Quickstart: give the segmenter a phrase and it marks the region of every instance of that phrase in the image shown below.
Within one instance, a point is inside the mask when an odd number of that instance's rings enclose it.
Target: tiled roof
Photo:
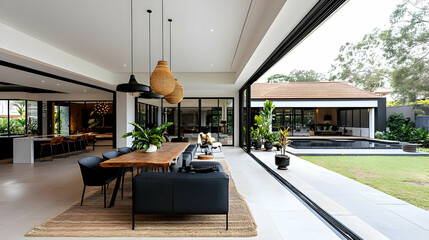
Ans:
[[[339,99],[362,98],[380,98],[380,96],[374,93],[367,91],[361,89],[342,82],[292,82],[290,83],[254,83],[251,87],[251,98],[254,99]]]

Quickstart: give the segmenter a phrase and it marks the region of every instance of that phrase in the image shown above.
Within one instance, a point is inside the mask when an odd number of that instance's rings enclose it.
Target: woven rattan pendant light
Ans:
[[[169,68],[167,61],[164,60],[164,16],[163,11],[164,13],[164,5],[162,0],[162,60],[158,62],[157,66],[154,70],[150,78],[150,86],[153,91],[158,94],[165,95],[172,93],[175,87],[175,82],[174,77]]]
[[[164,98],[168,103],[172,104],[176,104],[180,102],[183,98],[184,97],[184,93],[183,88],[177,80],[176,78],[175,80],[175,87],[172,93],[169,94],[164,96]],[[170,62],[170,66],[172,66],[172,61],[171,54],[172,50],[171,45],[171,27],[172,19],[168,19],[168,20],[170,23]]]
[[[148,73],[150,77],[151,69],[151,18],[150,16],[152,12],[152,10],[148,9],[150,10],[147,10],[149,18],[148,25],[148,47],[149,45],[148,51],[149,59],[148,63],[149,69]],[[154,93],[150,88],[150,91],[148,92],[141,93],[139,97],[142,98],[151,99],[155,98],[160,99],[164,96],[156,93]]]
[[[120,84],[116,87],[116,91],[125,92],[134,92],[132,93],[141,92],[149,92],[150,90],[149,86],[141,84],[138,83],[133,73],[133,46],[133,0],[131,0],[131,50],[131,73],[130,78],[128,83]]]

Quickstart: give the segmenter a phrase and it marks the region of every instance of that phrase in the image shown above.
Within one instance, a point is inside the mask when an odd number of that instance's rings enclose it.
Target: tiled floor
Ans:
[[[33,227],[63,210],[80,199],[82,188],[82,182],[77,162],[80,157],[94,155],[100,156],[102,152],[110,150],[106,148],[98,148],[96,151],[67,158],[56,159],[52,162],[38,162],[33,165],[27,164],[0,164],[0,239],[27,239],[23,235]],[[240,148],[225,147],[224,152],[233,178],[239,191],[247,201],[258,226],[258,236],[253,239],[338,239],[337,235],[288,191],[284,188],[244,152]]]
[[[353,180],[309,162],[295,156],[291,156],[291,165],[287,171],[277,170],[274,161],[274,152],[255,151],[253,154],[305,194],[336,218],[365,239],[411,239],[415,240],[420,239],[429,239],[429,212],[419,208]]]

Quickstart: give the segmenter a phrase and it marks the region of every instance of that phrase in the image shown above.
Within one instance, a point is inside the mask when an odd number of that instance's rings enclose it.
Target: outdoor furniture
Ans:
[[[106,168],[119,168],[121,169],[118,174],[111,200],[109,207],[113,207],[115,202],[116,196],[119,188],[120,182],[120,177],[122,176],[124,168],[137,167],[144,167],[149,170],[153,171],[164,172],[169,172],[170,168],[171,162],[183,153],[189,144],[187,143],[179,142],[177,143],[164,143],[162,149],[159,149],[155,152],[150,153],[146,153],[142,150],[135,151],[100,163],[100,166]]]
[[[86,188],[86,186],[102,186],[104,195],[104,208],[106,208],[106,185],[112,181],[117,178],[119,170],[114,168],[102,168],[99,164],[104,160],[98,157],[87,157],[79,160],[78,163],[80,167],[82,177],[84,185],[81,201],[81,206],[83,205],[83,201]]]
[[[216,142],[215,138],[211,137],[211,133],[209,133],[205,134],[201,132],[198,136],[198,141],[197,143],[201,150],[202,153],[204,149],[206,154],[206,155],[211,154],[212,154],[213,150],[219,148],[220,152],[222,152],[222,145],[220,142]]]
[[[155,173],[151,172],[137,175],[133,180],[132,230],[134,230],[135,226],[135,214],[166,214],[170,215],[181,214],[226,214],[226,228],[228,231],[229,191],[229,176],[224,172],[220,162],[196,162],[190,164],[194,167],[200,167],[217,166],[220,172],[198,173],[183,173],[179,172],[167,173]]]

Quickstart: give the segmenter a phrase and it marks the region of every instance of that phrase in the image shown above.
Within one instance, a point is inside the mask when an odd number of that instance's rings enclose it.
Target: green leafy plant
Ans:
[[[252,126],[251,129],[251,141],[254,142],[261,142],[263,137],[263,135],[261,133],[259,128],[255,128],[255,130]]]
[[[131,136],[134,138],[133,142],[132,142],[135,147],[139,150],[143,148],[145,149],[145,152],[151,145],[155,145],[158,149],[162,149],[162,143],[164,143],[165,139],[162,135],[163,131],[168,127],[172,125],[174,123],[170,122],[166,123],[154,128],[144,128],[140,125],[136,123],[132,122],[133,123],[129,123],[135,127],[135,129],[133,132],[129,132],[123,135],[122,138],[126,138]]]
[[[270,132],[267,131],[264,135],[264,138],[266,142],[273,143],[280,141],[280,137],[278,133],[274,133]]]
[[[292,140],[288,140],[289,132],[289,128],[283,129],[285,130],[279,129],[278,135],[279,134],[281,149],[281,154],[284,155],[285,155],[286,151],[286,147],[291,141]]]

